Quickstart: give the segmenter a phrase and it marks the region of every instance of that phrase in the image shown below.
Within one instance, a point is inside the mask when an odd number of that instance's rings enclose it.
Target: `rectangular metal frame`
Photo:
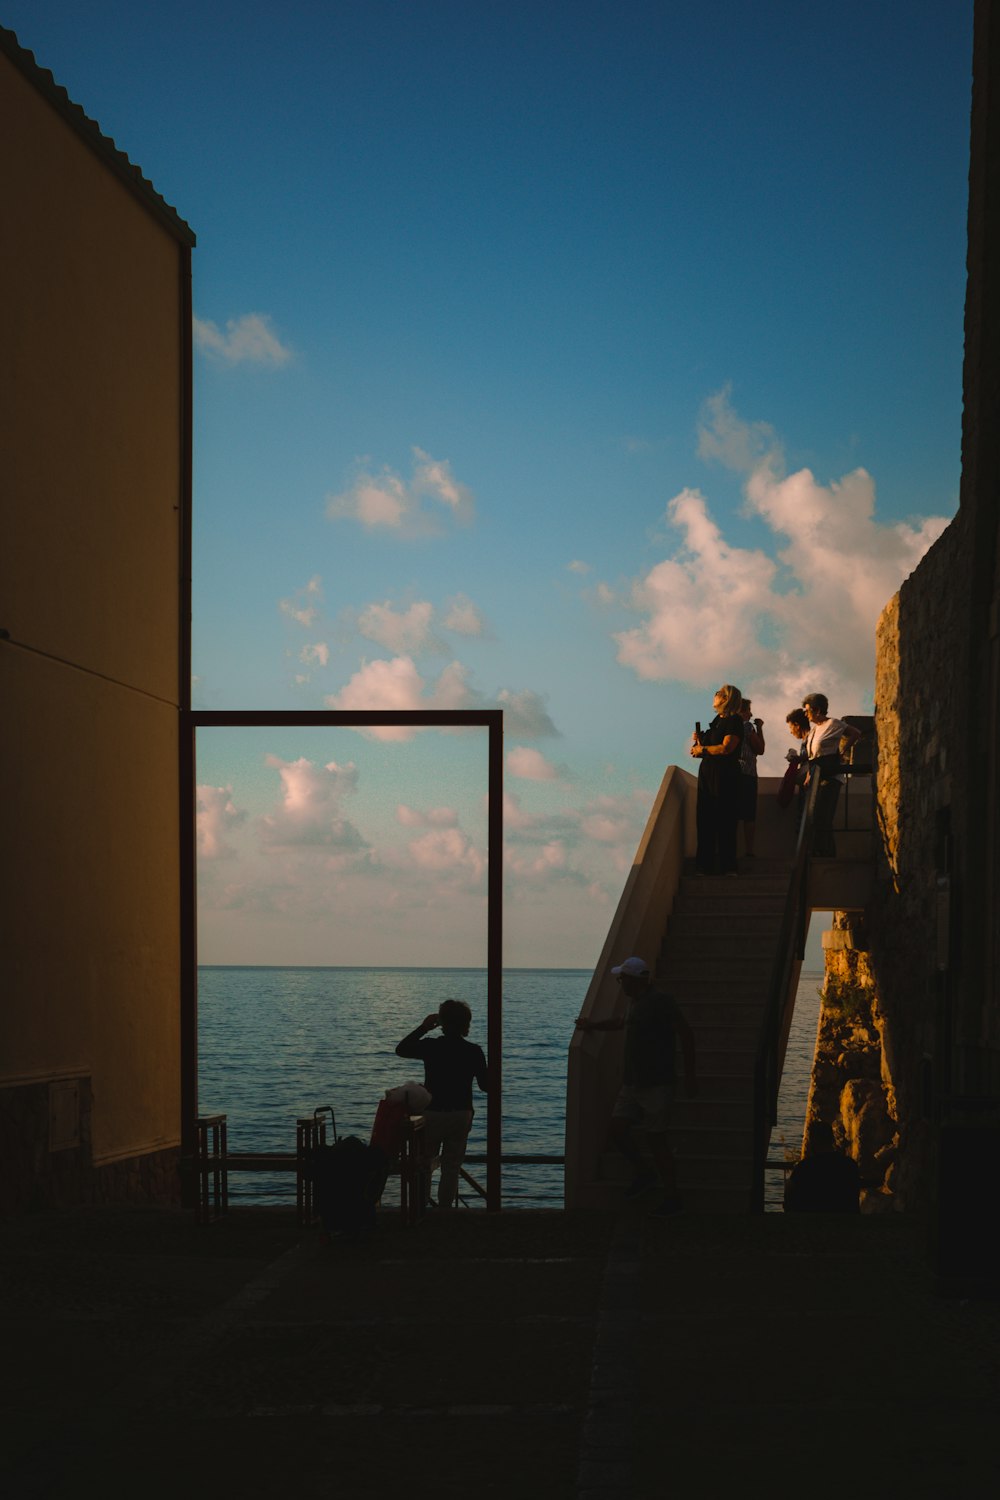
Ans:
[[[451,728],[485,727],[488,731],[487,989],[487,1045],[491,1087],[487,1101],[487,1211],[499,1212],[502,1199],[502,992],[503,710],[364,712],[318,711],[312,713],[196,710],[181,709],[179,745],[181,893],[181,991],[180,1030],[181,1062],[181,1147],[184,1201],[189,1208],[195,1205],[198,1183],[198,1034],[196,819],[196,736],[200,728]]]

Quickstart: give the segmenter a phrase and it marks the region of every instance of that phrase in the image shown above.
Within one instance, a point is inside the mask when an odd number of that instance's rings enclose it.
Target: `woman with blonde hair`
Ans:
[[[737,874],[737,828],[739,817],[739,757],[743,742],[743,722],[739,711],[743,695],[738,687],[726,683],[714,694],[713,705],[715,716],[705,731],[696,726],[690,750],[691,755],[700,761],[697,800],[697,843],[696,868],[699,874],[733,876]]]

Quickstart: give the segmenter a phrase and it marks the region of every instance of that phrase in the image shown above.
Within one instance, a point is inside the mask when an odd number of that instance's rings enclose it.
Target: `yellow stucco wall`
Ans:
[[[8,227],[0,238],[0,271],[6,304],[0,372],[0,418],[4,431],[5,543],[0,568],[5,627],[34,647],[176,702],[180,358],[178,300],[178,244],[4,57],[0,55],[0,188]]]
[[[5,804],[0,1027],[0,1087],[78,1071],[93,1075],[92,1145],[98,1165],[179,1141],[179,920],[177,773],[180,525],[184,478],[181,433],[185,347],[181,331],[184,248],[4,55],[0,55],[0,196],[8,229],[0,239],[0,270],[6,305],[0,378],[0,483],[3,489],[4,542],[0,552],[0,624],[12,639],[0,646],[0,684],[5,720],[0,759]]]

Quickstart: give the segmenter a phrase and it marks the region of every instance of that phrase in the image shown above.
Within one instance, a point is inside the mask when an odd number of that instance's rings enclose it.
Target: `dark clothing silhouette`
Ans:
[[[699,761],[697,804],[697,869],[704,874],[729,874],[737,870],[737,834],[740,784],[739,749],[743,743],[743,721],[739,714],[715,717],[701,736],[701,744],[708,746],[721,745],[728,735],[736,738],[736,751],[732,754],[701,757]]]
[[[424,1064],[425,1085],[432,1097],[428,1110],[472,1110],[472,1081],[476,1081],[485,1093],[488,1089],[487,1067],[482,1048],[459,1036],[446,1034],[435,1038],[420,1037],[421,1027],[406,1036],[396,1049],[397,1055],[422,1060]]]

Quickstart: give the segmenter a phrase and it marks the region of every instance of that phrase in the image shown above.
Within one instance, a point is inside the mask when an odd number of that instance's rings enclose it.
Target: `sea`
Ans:
[[[295,1121],[321,1108],[332,1110],[338,1134],[368,1138],[378,1103],[386,1089],[422,1076],[420,1064],[394,1056],[397,1042],[448,997],[464,999],[474,1011],[470,1040],[486,1043],[486,970],[473,968],[249,967],[204,966],[199,969],[199,1114],[226,1114],[230,1152],[295,1152]],[[591,978],[589,969],[506,969],[503,976],[503,1150],[511,1154],[563,1154],[565,1098],[568,1045]],[[769,1156],[773,1161],[798,1156],[818,1017],[820,974],[801,975]],[[503,1207],[560,1208],[564,1197],[561,1165],[508,1165],[503,1170]],[[235,1173],[230,1178],[231,1203],[274,1205],[294,1201],[292,1174]],[[770,1170],[766,1180],[767,1208],[780,1212],[784,1173]],[[467,1150],[485,1153],[486,1109],[477,1108]],[[485,1166],[469,1169],[485,1181]]]

